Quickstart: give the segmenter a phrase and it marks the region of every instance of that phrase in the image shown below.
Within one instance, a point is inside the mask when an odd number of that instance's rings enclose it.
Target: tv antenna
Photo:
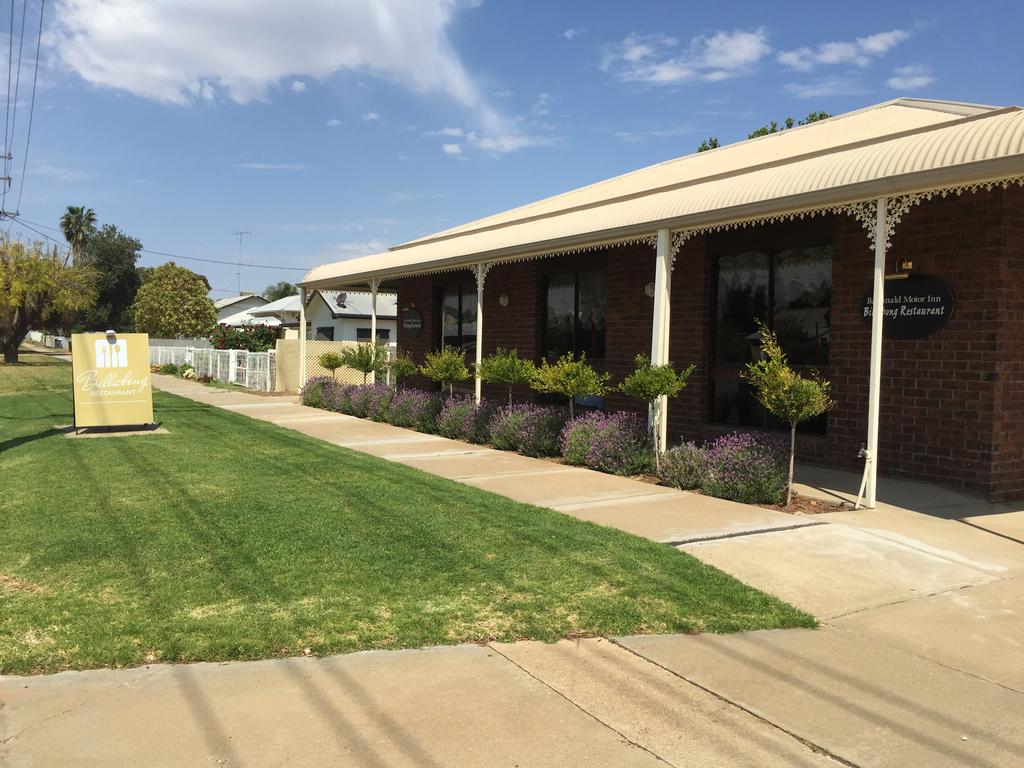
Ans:
[[[239,243],[239,249],[238,268],[236,274],[237,286],[238,294],[241,295],[241,281],[242,259],[242,250],[243,238],[252,234],[250,231],[237,231],[232,233],[233,235],[238,237]]]

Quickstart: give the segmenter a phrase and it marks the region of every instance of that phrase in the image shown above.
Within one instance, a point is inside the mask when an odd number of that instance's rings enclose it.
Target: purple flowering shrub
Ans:
[[[382,384],[355,385],[351,389],[349,413],[360,418],[368,418],[376,421],[387,422],[389,417],[389,407],[395,392],[388,385]]]
[[[702,487],[708,495],[745,503],[778,504],[783,500],[787,482],[787,451],[780,442],[760,435],[734,432],[719,438],[709,445],[705,452],[705,463],[707,474]]]
[[[341,413],[350,413],[351,407],[351,398],[354,388],[352,385],[333,382],[324,387],[324,402],[322,407],[328,410]]]
[[[584,414],[569,422],[562,431],[559,440],[563,456],[567,463],[584,466],[603,472],[629,476],[647,473],[653,470],[653,445],[645,422],[636,413],[622,412],[609,413],[595,411]]]
[[[518,404],[499,408],[491,419],[488,426],[492,445],[500,450],[515,450],[525,455],[538,457],[558,455],[559,450],[559,435],[567,420],[567,412],[559,408],[547,407],[530,404]]]
[[[329,376],[320,376],[309,378],[299,392],[302,404],[310,407],[321,408],[325,408],[325,392],[331,385],[336,384],[335,380]]]
[[[659,476],[663,484],[671,487],[687,490],[699,488],[704,484],[707,473],[705,449],[693,442],[684,442],[665,452],[661,460],[661,465]]]
[[[437,418],[443,406],[443,398],[439,393],[409,388],[394,393],[390,403],[389,416],[389,421],[392,425],[414,429],[422,432],[433,433],[437,428]]]
[[[445,437],[480,444],[488,443],[489,437],[488,424],[497,408],[483,400],[478,406],[474,398],[455,396],[447,399],[437,419],[437,433]]]

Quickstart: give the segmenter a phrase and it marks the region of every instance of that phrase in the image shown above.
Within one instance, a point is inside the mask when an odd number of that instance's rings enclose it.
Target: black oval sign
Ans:
[[[421,334],[423,326],[423,318],[421,313],[416,307],[412,307],[405,310],[402,315],[401,324],[402,331],[406,338],[413,339],[417,338]]]
[[[946,323],[952,315],[954,308],[954,298],[951,289],[943,282],[933,277],[921,275],[913,275],[901,280],[886,280],[885,287],[883,326],[883,336],[898,339],[911,339],[927,337]],[[861,305],[861,315],[866,323],[871,323],[873,298],[869,292],[863,299]]]

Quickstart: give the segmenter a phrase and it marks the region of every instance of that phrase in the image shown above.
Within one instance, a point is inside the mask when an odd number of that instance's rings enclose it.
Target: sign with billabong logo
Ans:
[[[943,282],[933,277],[921,275],[913,275],[901,280],[886,281],[883,311],[883,336],[896,339],[913,339],[927,337],[944,325],[952,316],[954,308],[954,298],[951,289]],[[871,322],[873,297],[868,293],[861,302],[860,314],[866,323]]]
[[[148,341],[148,334],[102,334],[92,333],[72,335],[72,351],[75,427],[143,425],[153,423],[152,395]]]

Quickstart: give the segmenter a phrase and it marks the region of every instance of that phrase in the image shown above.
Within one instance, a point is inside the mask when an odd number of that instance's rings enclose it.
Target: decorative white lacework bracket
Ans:
[[[482,293],[487,275],[493,265],[493,262],[482,262],[475,265],[473,269],[475,274],[478,293]]]

